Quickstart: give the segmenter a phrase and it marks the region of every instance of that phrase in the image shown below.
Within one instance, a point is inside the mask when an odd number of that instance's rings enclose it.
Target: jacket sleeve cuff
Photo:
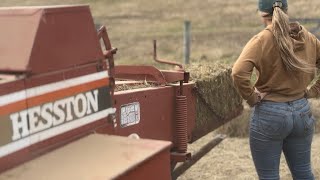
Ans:
[[[260,101],[260,98],[258,94],[254,92],[249,97],[247,100],[247,103],[252,107]]]

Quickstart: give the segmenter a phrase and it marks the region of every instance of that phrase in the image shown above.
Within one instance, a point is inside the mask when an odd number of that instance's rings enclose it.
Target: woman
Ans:
[[[320,93],[320,79],[309,89],[306,88],[315,77],[316,67],[320,67],[320,41],[303,27],[296,23],[289,24],[287,12],[288,5],[286,0],[259,0],[259,8],[263,23],[267,26],[265,29],[251,39],[245,47],[239,58],[236,62],[233,68],[232,74],[234,82],[240,93],[250,106],[254,106],[254,110],[250,124],[250,144],[251,152],[258,175],[260,179],[279,179],[279,167],[281,152],[283,152],[294,179],[314,179],[311,166],[311,145],[314,132],[314,120],[312,116],[307,98],[312,98],[319,97]],[[254,68],[256,69],[257,75],[257,81],[253,87],[250,80]]]

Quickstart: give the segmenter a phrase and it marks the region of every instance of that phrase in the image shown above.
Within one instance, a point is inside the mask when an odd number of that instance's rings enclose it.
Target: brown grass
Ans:
[[[316,133],[320,133],[320,110],[319,112],[320,103],[319,99],[312,99],[314,100],[310,100],[312,110],[313,114],[314,118],[315,116],[316,122]]]
[[[244,0],[244,1],[232,0],[224,1],[212,0],[203,1],[179,0],[166,1],[160,0],[77,0],[0,0],[0,6],[44,5],[59,4],[90,4],[96,23],[105,25],[109,27],[109,31],[113,45],[119,48],[119,52],[116,57],[116,63],[145,64],[154,64],[152,61],[152,39],[158,39],[159,43],[159,56],[182,62],[182,48],[183,20],[190,20],[192,23],[192,49],[191,57],[192,61],[204,60],[211,61],[234,62],[240,52],[245,44],[251,37],[262,29],[258,15],[256,11],[257,0]],[[316,0],[300,1],[302,0],[290,0],[290,13],[297,17],[306,17],[310,18],[319,16],[320,8],[320,1]]]
[[[249,131],[249,122],[252,111],[250,107],[245,103],[243,103],[244,107],[244,109],[241,115],[234,119],[230,122],[224,125],[216,131],[219,133],[225,134],[229,136],[230,137],[240,137],[238,138],[248,137]]]
[[[188,170],[188,171],[178,178],[178,180],[245,180],[254,180],[258,179],[253,163],[250,152],[249,146],[249,142],[247,138],[227,138],[198,162]],[[320,179],[320,156],[319,158],[320,150],[320,135],[316,135],[314,139],[312,150],[312,158],[313,168],[316,179]],[[287,167],[284,156],[281,159],[280,171],[281,169],[281,180],[292,180],[291,175],[289,170]],[[214,137],[213,134],[209,134],[199,141],[192,144],[190,149],[193,152],[197,150],[208,141]]]

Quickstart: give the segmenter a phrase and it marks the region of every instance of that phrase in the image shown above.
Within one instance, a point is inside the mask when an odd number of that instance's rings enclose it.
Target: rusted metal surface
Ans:
[[[152,179],[167,180],[171,179],[170,168],[170,152],[171,143],[166,141],[144,140],[143,139],[137,140],[124,137],[104,135],[100,135],[94,134],[77,140],[54,151],[6,172],[0,175],[0,179],[14,180],[35,179],[45,179],[49,180],[66,179],[95,179],[99,176],[99,179],[115,179],[120,180],[131,179]],[[88,171],[88,167],[94,167],[94,171]]]
[[[167,60],[161,59],[157,57],[157,42],[155,39],[153,42],[154,52],[153,56],[155,61],[160,63],[165,64],[177,66],[181,69],[179,70],[183,70],[183,68],[182,64],[174,62]]]
[[[192,166],[196,163],[204,156],[208,153],[221,142],[227,137],[224,135],[217,135],[217,136],[202,147],[196,152],[195,152],[189,160],[183,164],[179,166],[175,169],[174,170],[172,174],[172,179],[176,179],[186,171]]]

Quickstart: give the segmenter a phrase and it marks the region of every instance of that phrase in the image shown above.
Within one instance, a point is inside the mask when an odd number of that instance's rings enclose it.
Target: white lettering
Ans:
[[[72,109],[72,104],[74,101],[74,97],[70,97],[70,98],[65,99],[66,109],[67,113],[66,111],[67,117],[66,121],[70,121],[73,120],[72,111],[71,107]]]
[[[98,90],[95,90],[93,93],[93,94],[90,92],[88,92],[85,94],[87,98],[88,103],[87,101],[88,106],[87,113],[87,114],[91,114],[92,113],[91,108],[92,106],[93,111],[96,112],[98,111]],[[94,98],[93,96],[94,93]]]
[[[86,98],[83,94],[79,94],[75,97],[74,102],[74,111],[75,115],[79,118],[83,117],[86,113],[87,109],[87,102]]]
[[[98,97],[99,90],[96,90],[92,92],[88,92],[84,94],[78,94],[74,97],[70,97],[54,102],[47,103],[41,106],[33,107],[18,113],[11,114],[10,118],[12,122],[13,130],[13,134],[12,139],[17,140],[35,133],[48,129],[52,127],[57,126],[66,122],[78,119],[96,112],[99,110]]]
[[[29,121],[29,127],[30,125],[29,130],[31,135],[32,134],[39,131],[40,128],[41,130],[41,124],[39,122],[39,118],[41,110],[39,106],[37,107],[35,107],[28,109]]]
[[[65,108],[65,105],[64,100],[58,100],[60,101],[56,101],[53,106],[53,112],[55,116],[56,116],[58,117],[53,117],[53,126],[56,126],[63,123],[65,119],[65,114],[62,108]]]
[[[41,122],[43,125],[43,129],[47,129],[51,127],[53,123],[53,117],[51,113],[49,113],[53,111],[53,104],[51,103],[47,103],[42,106],[41,112],[41,116],[45,122],[46,123]]]
[[[12,139],[13,141],[29,135],[28,125],[27,116],[27,111],[25,110],[19,113],[15,113],[11,115],[10,114],[10,118],[12,122],[13,130],[13,134]],[[19,119],[19,114],[20,116],[20,122]],[[20,130],[21,128],[21,132],[20,134]]]

